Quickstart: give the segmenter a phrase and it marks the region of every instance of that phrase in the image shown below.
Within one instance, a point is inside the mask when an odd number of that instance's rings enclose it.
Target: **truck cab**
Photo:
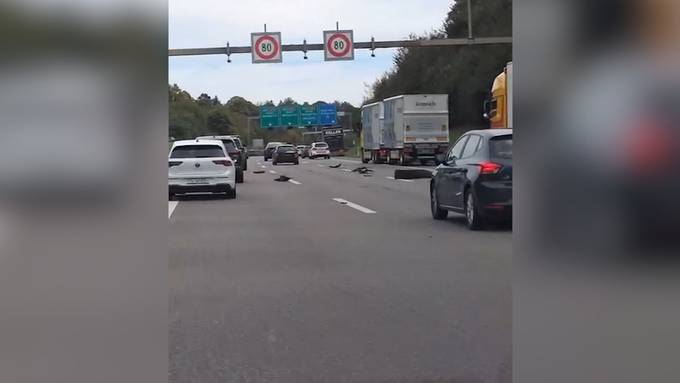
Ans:
[[[490,97],[485,101],[484,108],[484,116],[490,123],[490,128],[512,128],[512,62],[510,62],[498,76],[494,79],[491,90]]]

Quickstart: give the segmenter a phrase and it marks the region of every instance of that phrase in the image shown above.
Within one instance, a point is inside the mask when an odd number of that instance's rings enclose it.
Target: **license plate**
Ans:
[[[209,181],[206,179],[189,179],[187,182],[187,184],[196,185],[204,185],[209,184]]]
[[[418,152],[422,154],[433,154],[434,152],[435,151],[431,148],[422,148],[424,149],[419,149]]]

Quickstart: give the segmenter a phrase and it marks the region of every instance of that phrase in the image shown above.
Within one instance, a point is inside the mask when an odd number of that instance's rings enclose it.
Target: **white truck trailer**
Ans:
[[[386,154],[386,161],[393,163],[398,162],[401,166],[417,161],[423,164],[432,160],[439,162],[443,160],[449,147],[449,123],[448,94],[421,94],[419,95],[402,95],[389,98],[383,101],[384,109],[384,115],[382,139],[383,146],[381,152]]]
[[[362,162],[367,163],[372,160],[375,162],[380,162],[380,151],[382,147],[382,134],[384,114],[383,102],[375,102],[377,103],[368,104],[363,106],[361,112],[362,125],[361,136],[361,148]]]

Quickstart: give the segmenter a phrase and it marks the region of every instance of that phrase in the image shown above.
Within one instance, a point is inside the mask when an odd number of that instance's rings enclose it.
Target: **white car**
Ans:
[[[172,200],[176,194],[199,193],[225,193],[226,197],[231,199],[236,197],[236,168],[233,161],[228,155],[221,141],[213,140],[186,140],[173,142],[168,161],[169,167],[168,175],[169,183],[169,196]]]
[[[330,152],[328,144],[324,142],[316,142],[311,145],[311,146],[309,150],[309,158],[313,159],[319,157],[323,157],[327,159],[331,158],[330,157]]]

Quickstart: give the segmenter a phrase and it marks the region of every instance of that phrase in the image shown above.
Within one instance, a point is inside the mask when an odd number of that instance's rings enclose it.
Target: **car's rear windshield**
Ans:
[[[241,148],[242,150],[243,146],[241,142],[240,139],[236,138],[235,137],[234,141],[236,145],[240,150]]]
[[[506,136],[500,136],[492,138],[489,143],[490,145],[490,156],[493,158],[512,159],[512,145],[513,139],[511,135]]]
[[[184,145],[173,148],[171,155],[171,158],[204,158],[221,157],[225,157],[225,154],[220,146],[214,145]]]
[[[317,143],[313,145],[316,147],[319,148],[326,148],[329,146],[325,143]]]
[[[292,146],[279,146],[277,149],[278,152],[282,152],[287,151],[294,150],[296,149]]]

